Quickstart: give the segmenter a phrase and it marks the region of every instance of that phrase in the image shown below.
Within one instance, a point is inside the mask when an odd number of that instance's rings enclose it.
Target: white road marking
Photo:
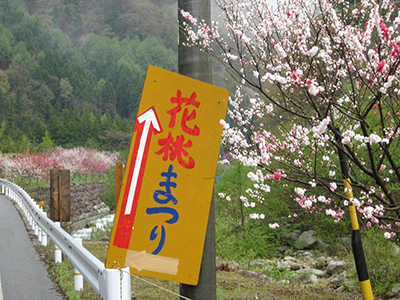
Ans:
[[[0,274],[0,300],[3,300],[2,288],[1,281],[1,272]]]

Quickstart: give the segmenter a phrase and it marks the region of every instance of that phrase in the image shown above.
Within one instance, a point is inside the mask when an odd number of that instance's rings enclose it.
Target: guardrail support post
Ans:
[[[43,246],[47,246],[48,244],[48,240],[46,232],[42,229],[42,236],[41,245]],[[47,218],[47,213],[45,212],[44,213],[44,214]]]
[[[103,273],[105,281],[105,296],[105,300],[131,300],[131,280],[129,267],[126,268],[122,268],[121,270],[117,269],[105,269]],[[122,297],[121,295],[122,292]]]
[[[55,244],[54,243],[55,249],[54,255],[55,259],[55,263],[62,263],[62,253],[59,247]],[[56,225],[60,227],[60,222],[55,222]]]
[[[38,240],[41,244],[42,242],[42,231],[41,227],[38,226]]]
[[[74,287],[75,291],[78,291],[83,290],[83,277],[79,270],[75,267],[74,268]],[[82,245],[82,238],[74,238],[75,241],[81,245]]]
[[[38,235],[38,231],[39,227],[37,223],[35,221],[34,223],[34,232],[37,237]]]

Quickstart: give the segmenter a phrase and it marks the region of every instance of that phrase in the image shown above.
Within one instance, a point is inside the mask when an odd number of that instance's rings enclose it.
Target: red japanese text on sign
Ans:
[[[173,162],[176,158],[180,165],[187,169],[192,169],[195,165],[195,161],[189,154],[187,149],[192,147],[194,143],[189,139],[185,140],[185,135],[178,135],[174,138],[171,132],[169,132],[168,137],[159,139],[157,144],[163,147],[155,153],[159,155],[163,155],[162,158],[165,162],[168,158]],[[189,98],[182,97],[181,90],[177,89],[177,97],[171,97],[170,102],[177,105],[166,112],[171,115],[169,126],[170,128],[174,128],[176,124],[177,114],[181,112],[183,103],[186,106],[193,106],[198,109],[201,103],[195,100],[197,96],[194,91]],[[189,127],[187,123],[196,119],[197,114],[194,108],[189,114],[189,109],[185,108],[182,115],[181,124],[182,131],[192,136],[200,136],[200,129],[197,125],[193,124],[193,128]]]

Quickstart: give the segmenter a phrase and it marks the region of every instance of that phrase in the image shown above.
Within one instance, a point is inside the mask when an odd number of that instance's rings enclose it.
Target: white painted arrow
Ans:
[[[128,250],[126,256],[125,265],[130,267],[135,268],[139,271],[143,270],[172,275],[178,275],[178,268],[180,260],[176,258],[173,258],[159,255],[155,255],[148,253],[144,251],[138,252],[139,251]]]
[[[139,176],[141,169],[147,143],[150,142],[151,136],[150,128],[151,124],[156,131],[160,132],[161,128],[155,113],[155,109],[151,108],[138,117],[139,124],[145,122],[142,131],[141,135],[133,172],[129,193],[124,214],[127,215],[131,214],[132,207],[134,198],[136,192]]]

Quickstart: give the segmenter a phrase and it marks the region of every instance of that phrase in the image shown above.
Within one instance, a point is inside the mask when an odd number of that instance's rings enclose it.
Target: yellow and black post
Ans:
[[[352,227],[352,248],[360,284],[363,300],[373,300],[373,295],[365,258],[359,229],[359,225],[355,205],[350,201],[349,206],[350,216]],[[344,183],[346,194],[347,199],[353,199],[353,193],[351,185],[350,177],[346,160],[345,154],[341,148],[342,146],[339,138],[337,138],[339,145],[338,150],[342,174],[343,175]]]

